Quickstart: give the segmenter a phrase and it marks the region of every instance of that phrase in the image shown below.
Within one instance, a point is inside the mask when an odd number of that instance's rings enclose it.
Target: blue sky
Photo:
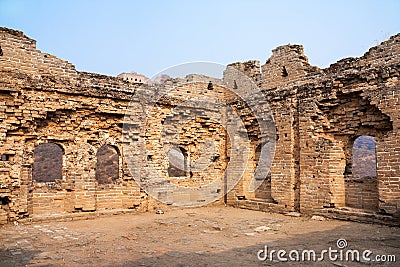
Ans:
[[[302,44],[311,64],[321,67],[326,67],[342,58],[352,56],[360,56],[371,47],[393,35],[400,32],[400,0],[354,1],[311,1],[290,0],[276,1],[239,1],[235,0],[225,1],[210,0],[194,1],[144,1],[118,1],[71,0],[65,1],[35,0],[0,0],[0,26],[21,30],[30,37],[37,40],[37,48],[42,51],[53,54],[74,64],[78,70],[113,75],[134,70],[150,77],[168,67],[186,62],[199,61],[215,62],[223,64],[254,59],[258,59],[263,64],[276,46],[291,43]]]

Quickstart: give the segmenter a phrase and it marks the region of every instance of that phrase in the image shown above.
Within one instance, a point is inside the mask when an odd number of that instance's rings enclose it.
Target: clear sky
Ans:
[[[263,64],[276,46],[290,43],[302,44],[311,64],[321,67],[326,67],[342,58],[352,56],[361,56],[371,47],[393,35],[400,32],[400,0],[394,0],[343,0],[296,1],[286,0],[273,1],[239,0],[164,1],[158,0],[139,1],[49,0],[0,0],[0,26],[21,30],[28,36],[37,40],[37,48],[44,52],[53,54],[74,64],[78,70],[113,75],[134,70],[150,77],[168,67],[185,62],[206,61],[224,64],[253,59],[258,59]]]

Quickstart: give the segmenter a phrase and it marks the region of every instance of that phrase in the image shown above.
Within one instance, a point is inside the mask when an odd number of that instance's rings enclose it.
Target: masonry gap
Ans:
[[[219,155],[214,155],[216,156],[213,156],[211,161],[214,162],[215,162],[219,159]]]
[[[7,204],[11,203],[11,201],[9,197],[7,196],[3,196],[5,197],[0,197],[0,206],[3,205],[9,205]]]
[[[287,77],[288,75],[288,73],[285,66],[283,66],[282,69],[282,77]]]
[[[208,83],[208,85],[207,89],[209,90],[213,90],[213,85],[211,81]]]

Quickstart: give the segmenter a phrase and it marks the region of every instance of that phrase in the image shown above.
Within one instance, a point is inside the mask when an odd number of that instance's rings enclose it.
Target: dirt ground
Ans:
[[[400,266],[400,228],[343,221],[311,219],[310,217],[296,217],[225,207],[203,207],[187,209],[169,209],[163,214],[145,213],[118,215],[98,218],[93,220],[35,223],[4,226],[0,228],[0,266],[213,266],[390,266]],[[261,258],[266,245],[269,250],[285,250],[288,254],[292,250],[300,251],[300,260],[303,250],[314,250],[317,254],[317,260],[321,255],[321,251],[331,248],[339,251],[337,239],[346,239],[347,247],[342,249],[344,255],[348,249],[361,251],[372,250],[372,255],[368,258],[373,258],[377,255],[395,255],[397,262],[368,262],[361,258],[359,262],[341,260],[331,261],[326,253],[322,262],[308,261],[293,261],[283,262],[274,254],[272,259],[259,260],[257,254],[261,249]]]

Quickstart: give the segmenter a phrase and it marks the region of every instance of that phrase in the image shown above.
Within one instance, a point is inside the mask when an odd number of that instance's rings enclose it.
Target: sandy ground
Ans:
[[[0,266],[213,266],[390,266],[400,266],[400,228],[331,220],[316,220],[309,217],[294,217],[226,207],[204,207],[187,209],[171,209],[162,214],[148,213],[119,215],[88,220],[8,225],[0,228]],[[284,250],[288,253],[284,257],[292,250],[299,250],[299,258],[304,250],[315,250],[317,259],[321,257],[321,251],[331,248],[339,251],[333,255],[340,256],[337,239],[346,239],[347,247],[340,250],[345,254],[348,249],[360,251],[360,261],[331,261],[326,253],[322,262],[306,261],[281,262],[274,253],[273,261],[270,257],[260,261],[256,255],[267,246],[269,254],[272,250]],[[375,255],[395,255],[397,262],[384,263],[368,262],[361,258],[361,253],[365,250],[371,250],[372,254],[369,258],[374,259]]]

